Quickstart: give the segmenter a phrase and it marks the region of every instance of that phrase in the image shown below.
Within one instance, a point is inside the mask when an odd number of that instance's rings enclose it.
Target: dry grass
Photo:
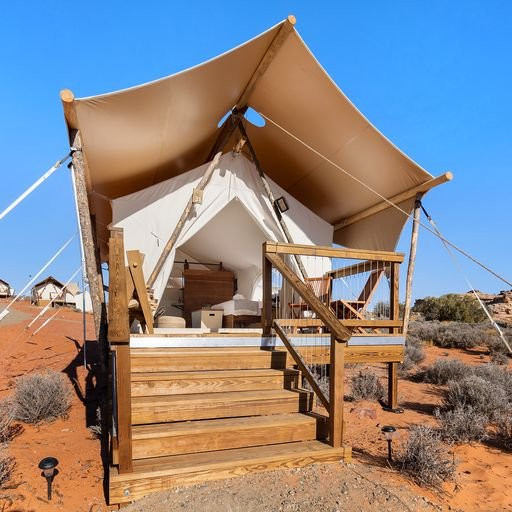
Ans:
[[[411,429],[409,438],[399,458],[400,471],[406,474],[420,485],[428,487],[439,488],[443,482],[453,480],[455,475],[456,465],[453,459],[447,451],[445,446],[442,444],[439,433],[430,427],[422,426],[416,426]]]
[[[63,374],[53,371],[49,371],[42,374],[33,374],[21,377],[16,381],[13,399],[12,398],[13,413],[13,417],[18,420],[28,423],[38,423],[46,421],[52,421],[60,417],[66,417],[71,405],[71,388],[69,383]]]
[[[8,450],[6,444],[1,444],[0,447],[0,489],[4,488],[6,483],[10,480],[14,467],[14,461],[9,455]]]
[[[352,398],[355,400],[379,400],[384,398],[385,393],[384,389],[377,376],[373,372],[366,370],[362,370],[351,378],[351,388]]]

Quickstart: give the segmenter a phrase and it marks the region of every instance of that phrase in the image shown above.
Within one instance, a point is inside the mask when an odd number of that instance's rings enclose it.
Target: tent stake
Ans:
[[[274,213],[276,208],[275,203],[275,199],[265,175],[262,169],[250,140],[244,127],[241,119],[237,117],[237,122],[240,133],[243,138],[245,138],[247,146],[262,182],[264,189],[271,204]],[[287,243],[294,243],[283,217],[276,212],[276,217],[277,217],[286,239]],[[294,255],[298,267],[304,280],[308,277],[305,268],[299,255]]]
[[[422,193],[418,193],[416,196],[415,205],[413,215],[412,232],[411,236],[410,251],[407,273],[406,284],[405,306],[404,310],[403,333],[405,336],[407,333],[410,317],[410,313],[412,293],[412,284],[415,265],[419,225],[419,221],[421,210],[421,201]]]

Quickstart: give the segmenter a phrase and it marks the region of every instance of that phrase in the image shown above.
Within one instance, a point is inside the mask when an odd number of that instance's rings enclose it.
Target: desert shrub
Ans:
[[[473,374],[487,381],[492,387],[500,387],[505,393],[508,401],[512,403],[512,372],[506,368],[501,367],[493,364],[485,364],[473,368]]]
[[[399,364],[399,371],[403,374],[408,372],[415,366],[421,362],[425,359],[425,353],[422,346],[419,344],[412,344],[408,338],[404,353],[404,358],[403,362]]]
[[[407,339],[416,338],[423,341],[433,341],[438,330],[440,325],[440,323],[436,321],[415,321],[410,323],[408,329]]]
[[[444,410],[454,410],[464,408],[471,408],[475,413],[483,415],[490,420],[494,419],[500,412],[507,409],[509,402],[505,391],[500,385],[491,385],[491,383],[476,375],[470,375],[456,381],[454,380],[448,382],[448,387],[443,402]]]
[[[421,379],[425,382],[441,385],[448,383],[448,381],[460,379],[472,373],[472,369],[460,361],[455,359],[450,359],[446,360],[438,359],[431,366],[427,367],[421,375]]]
[[[424,426],[416,426],[411,429],[409,438],[403,450],[398,459],[400,470],[421,485],[429,487],[439,487],[444,481],[454,480],[456,465],[453,459],[447,452],[445,447],[441,441],[440,434],[430,427]]]
[[[23,376],[16,381],[13,399],[13,410],[14,418],[27,423],[38,423],[44,421],[52,421],[60,417],[65,417],[71,405],[71,389],[69,384],[63,374],[53,371],[47,371],[46,373]]]
[[[449,410],[436,410],[436,416],[440,424],[440,432],[444,440],[451,442],[462,442],[481,441],[487,437],[487,432],[488,420],[487,416],[475,410],[470,406],[459,407]]]
[[[96,423],[88,427],[93,439],[101,439],[102,437],[102,423],[101,408],[98,406],[96,409]]]
[[[8,482],[12,474],[14,467],[14,460],[9,456],[7,446],[6,444],[1,444],[0,447],[0,489],[4,488],[6,483]]]
[[[496,429],[497,441],[509,450],[512,449],[512,410],[507,410],[496,419]]]
[[[356,400],[379,400],[384,398],[384,389],[377,376],[373,373],[369,371],[360,371],[352,377],[351,382],[352,397]]]
[[[453,321],[471,323],[476,323],[486,321],[486,315],[475,298],[467,295],[448,294],[437,297],[427,297],[416,301],[413,307],[413,312],[421,313],[426,320]]]

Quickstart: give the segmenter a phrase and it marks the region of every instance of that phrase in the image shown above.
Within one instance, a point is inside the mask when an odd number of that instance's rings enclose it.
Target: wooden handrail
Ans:
[[[329,401],[319,386],[314,377],[300,355],[295,349],[277,320],[274,320],[273,327],[276,332],[299,368],[315,393],[316,394],[327,411],[330,411],[330,406]]]
[[[267,254],[286,254],[323,257],[365,260],[402,263],[404,259],[404,254],[395,252],[385,251],[375,251],[339,248],[324,246],[317,246],[297,244],[292,244],[273,242],[264,242],[264,249]]]
[[[347,341],[351,336],[351,330],[343,325],[343,321],[338,319],[330,308],[323,303],[303,281],[289,268],[281,257],[275,253],[267,253],[266,257],[288,282],[325,324],[336,338],[342,341]]]
[[[352,276],[357,274],[380,270],[384,270],[387,266],[385,261],[374,261],[368,260],[363,262],[352,265],[331,270],[326,272],[325,275],[329,276],[333,279]]]

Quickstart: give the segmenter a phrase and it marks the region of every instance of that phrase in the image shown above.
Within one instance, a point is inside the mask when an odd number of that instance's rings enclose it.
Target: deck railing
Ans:
[[[270,335],[273,329],[287,348],[301,371],[306,385],[315,393],[319,404],[329,415],[331,445],[339,447],[343,439],[343,386],[346,343],[352,336],[380,337],[401,334],[402,322],[399,313],[399,266],[404,257],[399,253],[380,251],[367,251],[337,248],[266,242],[263,246],[263,295],[262,324],[264,335]],[[396,408],[397,362],[389,363],[389,386],[388,407]],[[352,260],[351,265],[343,265],[343,260]],[[301,265],[297,265],[297,258],[301,260]]]

